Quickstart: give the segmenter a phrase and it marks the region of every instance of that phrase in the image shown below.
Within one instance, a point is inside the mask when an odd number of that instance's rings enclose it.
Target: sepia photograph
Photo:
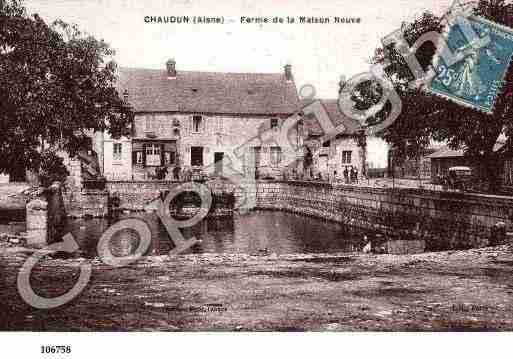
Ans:
[[[187,351],[203,345],[201,357],[218,351],[207,346],[209,332],[229,342],[240,340],[237,358],[251,347],[295,346],[329,334],[335,343],[362,334],[363,346],[401,334],[404,343],[413,332],[420,345],[461,335],[469,346],[477,343],[467,332],[494,332],[497,338],[513,330],[513,1],[503,0],[270,1],[136,0],[0,0],[0,312],[0,341],[21,347],[33,358],[67,358],[116,355],[91,349],[114,334],[109,351],[125,342],[123,357],[141,357],[129,349],[150,332],[160,335],[153,354],[183,334],[192,336]]]

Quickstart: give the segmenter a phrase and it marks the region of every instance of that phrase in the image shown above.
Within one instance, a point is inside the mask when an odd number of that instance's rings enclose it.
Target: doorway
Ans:
[[[222,152],[215,152],[214,154],[215,172],[216,175],[221,175],[223,171],[223,163],[224,153]]]
[[[261,154],[262,150],[260,146],[256,146],[258,147],[254,147],[254,161],[255,179],[259,179],[260,176],[259,171],[260,164],[261,160]]]
[[[193,146],[192,148],[191,146],[191,166],[203,166],[203,147],[197,146],[198,147]]]

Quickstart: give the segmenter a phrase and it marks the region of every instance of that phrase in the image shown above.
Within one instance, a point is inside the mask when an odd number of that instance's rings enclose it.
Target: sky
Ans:
[[[115,59],[119,66],[160,69],[164,69],[166,60],[175,58],[177,70],[191,71],[246,72],[265,73],[282,72],[284,64],[291,63],[296,85],[299,90],[304,84],[313,86],[316,98],[337,98],[340,76],[350,77],[369,70],[369,60],[383,37],[398,29],[404,21],[410,21],[427,10],[439,15],[451,6],[452,0],[297,0],[293,1],[263,0],[219,0],[213,1],[199,0],[24,0],[29,13],[37,13],[49,22],[59,18],[68,23],[77,24],[81,30],[105,40],[116,52]],[[145,23],[145,16],[192,16],[224,17],[224,24],[167,24]],[[376,141],[369,141],[368,158],[375,166],[386,166],[386,146]],[[241,23],[241,16],[250,17],[296,17],[296,24],[269,24]],[[299,16],[330,17],[331,24],[301,24],[297,22]],[[334,16],[361,18],[360,23],[346,24],[334,23]]]
[[[118,64],[125,67],[162,68],[168,58],[176,59],[178,70],[203,71],[259,72],[281,72],[286,63],[291,63],[297,87],[306,84],[313,85],[319,98],[336,98],[339,79],[341,75],[349,77],[368,70],[368,62],[381,38],[397,29],[403,21],[409,21],[426,9],[438,14],[449,8],[452,0],[297,0],[293,1],[261,0],[214,0],[26,0],[25,4],[30,13],[37,13],[49,22],[58,18],[79,25],[80,29],[108,42],[115,51]],[[253,17],[273,17],[278,16],[357,17],[362,18],[360,24],[240,24],[240,16]],[[149,24],[144,22],[144,16],[184,16],[224,16],[225,24]]]

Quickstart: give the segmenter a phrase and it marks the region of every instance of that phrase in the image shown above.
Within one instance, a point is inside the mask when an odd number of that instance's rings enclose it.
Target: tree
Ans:
[[[499,94],[493,115],[488,115],[468,107],[461,106],[451,101],[427,93],[417,88],[411,88],[407,84],[414,77],[404,59],[392,44],[384,48],[377,48],[371,62],[383,64],[386,58],[391,62],[386,71],[401,99],[403,106],[401,114],[394,123],[380,134],[386,140],[393,145],[395,155],[402,158],[419,156],[433,140],[447,143],[452,149],[465,147],[465,156],[470,158],[478,169],[478,175],[489,184],[489,190],[494,191],[498,189],[501,162],[498,153],[494,151],[494,146],[502,133],[506,139],[505,148],[513,149],[513,69],[511,65],[508,70],[503,88]],[[480,0],[474,9],[475,14],[513,29],[513,5],[503,0]],[[442,32],[444,24],[443,19],[426,12],[416,19],[413,23],[403,25],[403,34],[410,46],[422,35],[430,31]],[[416,57],[425,71],[431,66],[437,49],[433,43],[425,43],[416,52]],[[376,102],[376,90],[372,91],[370,84],[360,84],[367,89],[359,91],[360,106],[368,106]],[[380,113],[368,120],[371,124],[386,115],[389,108],[386,104]]]
[[[20,0],[0,0],[0,172],[10,173],[15,179],[22,177],[26,169],[40,172],[43,159],[51,158],[50,154],[64,150],[73,156],[88,142],[88,131],[106,130],[115,138],[125,134],[132,117],[131,111],[119,96],[115,86],[116,63],[112,60],[113,51],[104,41],[80,32],[77,27],[58,20],[49,25],[36,14],[29,17]]]

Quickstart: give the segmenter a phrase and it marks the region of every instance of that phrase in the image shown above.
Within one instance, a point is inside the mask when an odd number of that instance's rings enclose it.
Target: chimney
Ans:
[[[176,66],[175,68],[176,63],[174,59],[169,59],[166,63],[167,72],[168,78],[176,78]]]
[[[292,73],[292,66],[290,64],[286,64],[284,67],[284,71],[287,81],[292,81],[293,78]]]

